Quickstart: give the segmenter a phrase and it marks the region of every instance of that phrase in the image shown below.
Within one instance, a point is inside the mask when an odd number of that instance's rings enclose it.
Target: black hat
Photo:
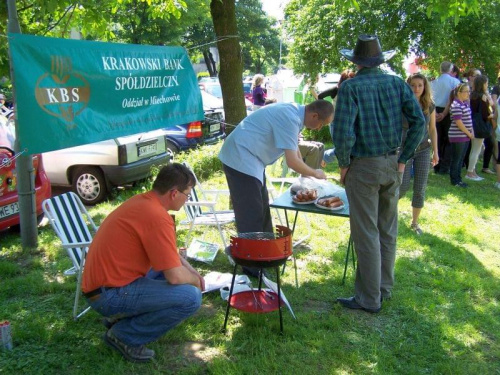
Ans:
[[[367,35],[363,34],[358,37],[358,40],[354,50],[343,49],[339,52],[347,59],[356,64],[368,67],[372,67],[377,66],[391,59],[395,55],[396,51],[394,50],[384,52],[383,53],[377,35]]]

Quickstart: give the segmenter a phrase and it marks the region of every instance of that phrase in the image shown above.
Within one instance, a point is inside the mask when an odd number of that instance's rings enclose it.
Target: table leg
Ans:
[[[348,244],[345,261],[344,274],[343,273],[342,285],[344,285],[345,281],[348,264],[350,254],[352,255],[353,269],[355,269],[355,260],[354,245],[353,240],[351,234],[349,238]]]
[[[298,276],[296,260],[295,256],[292,252],[293,261],[294,265],[295,279],[297,288],[299,287],[298,280]],[[295,214],[293,222],[293,226],[291,230],[292,232],[292,239],[293,237],[294,231],[295,229],[298,216],[298,211],[295,211]],[[287,211],[288,210],[284,209],[287,226],[289,229],[289,223]],[[286,263],[284,263],[282,271],[282,275],[284,274],[286,266]]]

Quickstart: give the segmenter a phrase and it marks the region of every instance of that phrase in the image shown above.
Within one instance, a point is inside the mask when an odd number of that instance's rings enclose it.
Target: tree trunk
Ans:
[[[217,77],[217,70],[215,61],[214,61],[212,53],[208,50],[204,50],[203,53],[205,63],[209,72],[210,77]]]
[[[220,71],[219,76],[223,97],[226,124],[230,124],[225,128],[228,135],[240,121],[246,117],[246,111],[242,81],[242,74],[243,70],[241,48],[239,43],[235,9],[235,0],[211,0],[211,12],[215,33],[219,41],[217,43],[220,59]]]

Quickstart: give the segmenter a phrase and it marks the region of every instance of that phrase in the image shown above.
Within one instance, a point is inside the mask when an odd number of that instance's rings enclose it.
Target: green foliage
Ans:
[[[262,9],[262,5],[260,0],[241,0],[236,3],[236,15],[241,48],[243,57],[243,67],[255,73],[261,73],[265,74],[269,73],[270,68],[278,65],[280,50],[280,27],[275,25],[276,20],[267,16]]]
[[[324,127],[318,131],[316,130],[312,130],[304,128],[302,132],[303,135],[305,140],[311,140],[320,142],[325,143],[331,143],[332,141],[331,135],[328,126]]]
[[[210,76],[208,72],[199,72],[197,75],[197,79],[199,80],[204,77],[208,77]]]
[[[403,76],[403,59],[410,50],[421,58],[428,69],[436,73],[441,62],[447,60],[455,62],[463,69],[474,66],[479,67],[490,76],[496,74],[495,65],[500,54],[500,44],[496,38],[491,38],[491,30],[500,30],[500,3],[475,0],[455,1],[440,1],[396,0],[389,3],[379,0],[363,1],[359,7],[349,0],[331,2],[327,0],[292,0],[286,8],[286,27],[289,37],[293,40],[290,50],[290,60],[295,71],[313,76],[320,72],[327,72],[335,69],[340,70],[351,66],[350,62],[342,58],[339,52],[342,48],[353,49],[359,35],[363,33],[377,34],[380,38],[383,50],[397,49],[398,53],[388,64],[397,72]],[[455,18],[441,17],[447,9],[450,15],[459,16],[459,23],[455,23]]]
[[[175,158],[175,162],[186,162],[190,165],[197,177],[201,180],[205,180],[210,178],[214,172],[222,170],[222,164],[218,158],[219,153],[223,143],[219,142],[218,144],[207,146],[202,146],[196,149],[177,154]]]

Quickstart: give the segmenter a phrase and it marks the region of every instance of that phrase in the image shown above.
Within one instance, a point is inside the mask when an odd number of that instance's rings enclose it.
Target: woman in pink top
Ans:
[[[454,89],[454,98],[450,109],[452,122],[448,134],[452,152],[450,170],[450,176],[451,184],[458,187],[466,188],[467,184],[462,181],[461,176],[461,171],[465,156],[470,140],[474,138],[472,126],[472,121],[470,107],[468,103],[470,92],[470,86],[466,83],[461,83]]]

